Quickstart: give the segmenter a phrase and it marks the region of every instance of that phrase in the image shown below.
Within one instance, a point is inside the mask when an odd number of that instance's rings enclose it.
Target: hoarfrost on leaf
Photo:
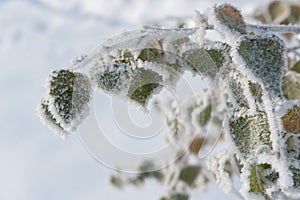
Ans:
[[[217,20],[224,26],[228,27],[231,31],[236,32],[243,34],[246,34],[246,24],[239,10],[229,4],[223,4],[215,7],[214,10]],[[221,26],[219,26],[215,28],[221,28]]]
[[[89,78],[85,75],[77,72],[73,72],[68,70],[58,70],[52,72],[49,78],[47,94],[44,97],[41,102],[40,109],[40,114],[42,119],[47,121],[43,121],[52,128],[62,136],[64,136],[69,133],[75,130],[79,123],[81,123],[87,115],[89,110],[88,106],[91,96],[91,86]]]
[[[262,34],[264,35],[251,36],[247,35],[241,37],[237,48],[239,53],[247,65],[245,67],[251,71],[256,77],[260,79],[266,88],[270,93],[274,97],[282,97],[282,84],[281,86],[282,81],[283,71],[286,67],[287,58],[286,55],[286,49],[283,41],[273,34]]]
[[[295,26],[271,26],[247,24],[238,9],[228,4],[224,4],[215,7],[205,14],[196,13],[194,18],[195,26],[190,28],[174,28],[146,27],[142,29],[123,33],[105,41],[88,54],[81,57],[76,58],[69,69],[56,70],[52,72],[47,83],[47,90],[38,107],[40,116],[49,127],[63,137],[75,130],[87,115],[93,87],[97,88],[114,97],[119,97],[147,109],[148,104],[153,97],[162,105],[161,111],[164,115],[169,133],[164,140],[173,147],[177,160],[171,165],[156,171],[148,170],[155,165],[147,161],[141,165],[140,173],[130,177],[124,176],[112,176],[111,183],[120,188],[125,184],[141,185],[146,179],[151,178],[167,185],[169,189],[168,195],[163,200],[188,200],[191,189],[208,187],[214,178],[224,191],[248,199],[286,199],[299,196],[300,184],[300,116],[300,79],[299,48],[294,51],[295,57],[291,56],[287,49],[288,43],[277,34],[289,31],[299,33],[300,28]],[[203,89],[192,97],[188,96],[182,105],[168,98],[164,99],[159,95],[164,87],[176,91],[177,84],[186,72],[209,81],[210,91]],[[274,17],[273,21],[279,21],[277,14],[284,16],[281,12],[276,14],[278,8],[290,8],[292,16],[300,16],[300,7],[293,7],[295,3],[284,3],[276,1],[269,4],[268,10]],[[209,158],[206,163],[208,167],[197,156],[210,152],[215,145],[223,145],[226,140],[230,144],[229,149]],[[241,184],[240,193],[236,189],[233,180],[234,175],[240,176]],[[216,38],[210,37],[209,32],[216,34]]]

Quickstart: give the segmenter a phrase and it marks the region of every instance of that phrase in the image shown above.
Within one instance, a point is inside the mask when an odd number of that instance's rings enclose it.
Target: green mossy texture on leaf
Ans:
[[[299,73],[295,71],[289,71],[288,74],[287,72],[283,78],[283,92],[285,97],[290,100],[296,100],[300,99],[300,73]]]
[[[166,62],[165,59],[165,52],[163,50],[155,48],[144,48],[146,49],[142,49],[138,57],[138,59],[142,60],[143,61],[163,63]]]
[[[266,182],[264,174],[264,171],[270,168],[271,166],[268,164],[260,164],[258,165],[253,165],[251,169],[251,173],[249,177],[250,187],[249,193],[250,192],[251,192],[262,195],[266,200],[270,200],[270,197],[265,193],[266,187]]]
[[[236,80],[232,78],[229,81],[229,86],[232,93],[233,97],[238,105],[242,107],[250,108],[249,107],[249,105],[247,100],[243,93],[243,89],[240,83]]]
[[[249,82],[249,88],[251,93],[255,98],[257,102],[262,103],[262,91],[261,86],[257,83],[255,83]]]
[[[300,169],[295,167],[291,167],[288,169],[290,169],[293,175],[293,182],[294,182],[293,186],[299,188],[300,186]]]
[[[226,61],[225,55],[224,54],[226,50],[224,49],[225,50],[219,49],[207,49],[206,51],[212,59],[216,65],[218,71],[222,66],[223,66]]]
[[[132,100],[143,106],[145,106],[152,95],[161,90],[162,88],[162,80],[163,82],[162,76],[155,72],[149,69],[147,69],[139,68],[135,70],[131,80],[128,92],[128,97]]]
[[[61,113],[61,115],[66,123],[70,122],[72,118],[72,114],[71,112],[73,105],[72,106],[73,93],[73,89],[75,77],[74,73],[67,70],[61,70],[57,71],[53,71],[51,75],[50,86],[50,90],[49,94],[54,98],[54,104],[56,109],[58,113]]]
[[[291,161],[295,160],[293,161],[299,162],[300,160],[300,148],[299,150],[300,142],[300,136],[292,135],[286,140],[284,148],[286,156]]]
[[[250,36],[242,36],[239,43],[238,50],[239,53],[246,63],[246,67],[257,77],[262,81],[266,88],[273,96],[277,96],[282,97],[282,92],[281,87],[283,68],[285,67],[286,59],[286,55],[285,53],[286,49],[281,40],[277,36],[269,34],[264,35]]]
[[[53,71],[50,78],[50,90],[49,95],[54,98],[54,106],[56,111],[66,124],[70,124],[73,120],[77,118],[79,114],[83,111],[84,108],[88,103],[90,99],[91,89],[89,78],[85,75],[76,72],[72,72],[68,70],[60,70],[58,71]]]
[[[127,64],[121,63],[119,64],[114,64],[110,66],[109,65],[103,66],[97,66],[93,67],[90,71],[90,75],[92,80],[96,85],[98,87],[106,91],[111,92],[115,94],[117,94],[122,90],[127,88],[128,87],[128,83],[130,80],[131,69],[130,68]]]
[[[169,81],[173,83],[176,83],[179,78],[182,74],[184,70],[184,66],[186,65],[184,60],[174,52],[169,51],[158,48],[146,48],[142,49],[137,59],[147,63],[151,63],[158,71],[161,71],[158,73],[164,74],[164,77]]]
[[[203,75],[207,75],[213,78],[214,78],[217,73],[224,64],[226,61],[225,53],[228,53],[224,50],[220,49],[212,49],[196,48],[187,51],[183,53],[183,57],[187,62],[187,64],[191,67],[192,71],[198,74]]]
[[[64,129],[60,124],[55,118],[53,114],[50,112],[49,107],[49,100],[43,98],[41,101],[40,107],[43,115],[45,116],[46,120],[50,122],[52,124],[57,128],[58,128],[59,131],[64,132]]]
[[[73,72],[69,70],[57,70],[51,72],[47,85],[48,89],[46,95],[42,99],[39,106],[39,113],[42,120],[49,128],[58,133],[63,137],[69,133],[75,130],[79,123],[85,118],[88,113],[88,105],[91,97],[92,87],[91,89],[90,79],[85,75],[77,72]]]
[[[299,190],[300,184],[300,171],[299,167],[300,155],[300,148],[299,150],[300,142],[300,136],[294,135],[292,135],[286,140],[285,145],[285,153],[287,158],[291,163],[289,167],[289,168],[292,173],[294,185],[295,188],[296,186]]]
[[[201,167],[199,166],[188,166],[184,168],[183,168],[180,173],[179,176],[179,180],[183,181],[184,182],[190,186],[193,186],[195,181],[197,178],[201,170]]]
[[[268,122],[266,114],[263,112],[258,113],[260,114],[250,116],[240,117],[230,123],[230,132],[235,143],[239,150],[245,158],[249,158],[251,155],[255,155],[258,147],[265,146],[270,148],[268,149],[272,149],[272,143],[270,139],[270,131]]]

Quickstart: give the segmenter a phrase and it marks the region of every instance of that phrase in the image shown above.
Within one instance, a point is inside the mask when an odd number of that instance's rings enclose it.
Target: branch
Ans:
[[[300,26],[292,25],[259,25],[247,24],[248,30],[255,31],[274,32],[281,33],[285,33],[290,32],[299,34],[300,32]]]

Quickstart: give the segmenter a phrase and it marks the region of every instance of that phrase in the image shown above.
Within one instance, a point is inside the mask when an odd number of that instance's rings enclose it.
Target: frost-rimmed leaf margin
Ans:
[[[38,106],[37,111],[43,123],[56,133],[64,139],[67,135],[76,130],[77,126],[85,119],[89,112],[89,104],[92,94],[92,90],[90,80],[87,76],[81,73],[65,69],[60,70],[55,70],[51,72],[49,77],[46,83],[46,93]]]

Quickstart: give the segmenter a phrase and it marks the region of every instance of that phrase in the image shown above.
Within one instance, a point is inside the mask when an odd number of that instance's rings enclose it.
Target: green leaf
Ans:
[[[44,119],[47,125],[47,122],[52,125],[53,125],[53,128],[57,129],[57,132],[59,132],[65,135],[65,131],[63,127],[60,124],[55,118],[54,116],[49,109],[49,100],[42,98],[42,99],[39,106],[41,107],[39,108],[41,112],[40,115],[43,115],[40,117],[44,118]]]
[[[211,115],[212,107],[210,103],[200,114],[199,118],[199,122],[200,126],[204,126],[208,123],[211,118]]]
[[[300,73],[298,73],[294,71],[290,71],[284,76],[283,81],[283,92],[285,97],[290,100],[296,100],[300,99]]]
[[[179,176],[179,180],[180,180],[184,182],[190,186],[193,186],[194,183],[197,178],[198,174],[199,175],[201,168],[200,166],[188,166],[184,168],[183,168],[180,173]]]
[[[144,48],[146,49],[142,49],[138,57],[138,59],[139,59],[145,62],[145,61],[152,62],[164,63],[165,61],[165,53],[162,49],[154,48]]]
[[[151,63],[152,67],[154,67],[156,71],[163,75],[165,81],[175,85],[181,75],[182,75],[185,68],[183,67],[187,65],[185,60],[181,57],[177,55],[180,55],[175,51],[168,51],[160,48],[149,47],[142,49],[137,59],[142,61],[146,63]],[[158,40],[159,46],[162,45]]]
[[[288,168],[290,169],[293,175],[293,182],[294,182],[293,186],[296,187],[300,187],[300,169],[295,167],[290,166],[292,167]]]
[[[130,76],[132,72],[128,64],[120,63],[116,64],[104,66],[96,66],[90,69],[90,75],[92,80],[96,85],[98,87],[108,92],[110,92],[114,94],[119,94],[122,90],[126,90],[128,87],[130,80]]]
[[[164,176],[164,174],[159,170],[154,170],[155,168],[155,166],[153,162],[151,161],[144,161],[140,167],[139,168],[140,173],[138,175],[136,178],[136,181],[140,182],[144,182],[145,179],[149,178],[153,178],[160,182],[163,180]]]
[[[70,124],[73,120],[77,118],[79,113],[83,111],[84,108],[89,101],[90,100],[91,88],[90,82],[88,77],[82,74],[65,70],[60,70],[58,71],[53,71],[51,75],[50,82],[50,90],[49,95],[54,98],[54,105],[57,112],[60,116],[63,119],[64,123]]]
[[[229,124],[230,126],[230,132],[232,135],[233,140],[240,151],[245,158],[249,158],[251,155],[255,155],[258,147],[265,146],[272,150],[272,143],[270,139],[270,130],[266,114],[263,112],[258,113],[260,114],[254,115],[248,115],[244,117],[239,117]]]
[[[42,118],[45,119],[49,126],[54,129],[62,135],[64,135],[69,132],[73,131],[82,120],[86,117],[88,109],[88,104],[90,100],[91,92],[91,87],[89,78],[85,75],[80,73],[74,72],[67,70],[58,70],[51,72],[49,80],[49,92],[42,100],[40,105]]]
[[[233,97],[236,101],[236,102],[239,106],[249,108],[249,105],[247,100],[243,93],[244,87],[243,89],[240,83],[239,85],[239,82],[233,78],[230,78],[229,82],[229,86],[232,93]]]
[[[299,167],[300,157],[300,151],[299,147],[300,143],[300,136],[293,134],[294,135],[290,135],[288,139],[286,140],[284,148],[285,148],[285,154],[287,158],[290,162],[289,170],[291,171],[294,184],[293,185],[294,187],[298,187],[299,190],[300,184],[300,171]]]
[[[148,101],[152,96],[153,94],[157,93],[163,88],[162,83],[162,76],[155,72],[149,69],[148,69],[139,68],[134,71],[130,84],[128,92],[128,97],[132,100],[143,106],[147,105]]]
[[[110,179],[110,183],[114,186],[119,189],[123,188],[124,184],[124,182],[120,176],[116,175],[111,175]]]
[[[261,86],[257,83],[255,83],[249,82],[249,86],[251,94],[254,96],[257,102],[262,103],[262,91]]]
[[[295,63],[291,69],[291,70],[296,72],[299,73],[300,73],[300,61],[299,61]]]
[[[213,78],[215,77],[218,72],[219,72],[221,67],[225,65],[228,61],[229,53],[228,55],[229,50],[226,44],[217,44],[220,46],[217,48],[212,48],[208,49],[202,48],[193,48],[184,52],[183,55],[184,61],[185,59],[188,65],[189,65],[193,72],[203,75],[207,75]]]
[[[266,183],[264,175],[263,175],[265,170],[271,167],[269,164],[260,164],[258,165],[253,165],[251,169],[251,173],[249,177],[250,184],[250,188],[249,192],[252,192],[257,194],[261,194],[266,200],[270,200],[270,198],[266,193],[265,188],[266,190]]]
[[[287,58],[285,53],[286,49],[282,40],[275,35],[271,34],[264,34],[266,35],[251,36],[249,35],[241,37],[238,48],[239,53],[246,63],[246,67],[258,78],[262,81],[266,88],[273,96],[278,97],[282,97],[282,93],[281,86],[283,71]]]

